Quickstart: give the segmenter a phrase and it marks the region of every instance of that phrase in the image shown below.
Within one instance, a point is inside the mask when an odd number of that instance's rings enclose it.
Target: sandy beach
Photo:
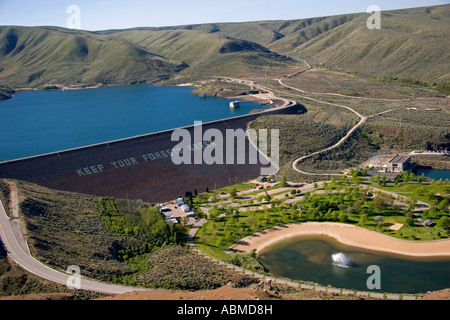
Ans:
[[[425,242],[413,242],[390,237],[373,231],[347,224],[329,223],[305,223],[301,224],[294,224],[273,228],[256,234],[243,239],[237,244],[231,247],[230,249],[241,252],[248,252],[254,250],[258,253],[279,241],[304,235],[325,235],[334,238],[342,243],[371,250],[380,251],[409,256],[418,257],[441,257],[446,256],[450,257],[450,240],[445,240]]]

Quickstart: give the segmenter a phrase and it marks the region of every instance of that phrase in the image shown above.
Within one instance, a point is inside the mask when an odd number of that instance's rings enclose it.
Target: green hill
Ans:
[[[74,31],[60,28],[48,27],[0,27],[0,83],[13,87],[37,87],[49,84],[65,84],[120,83],[127,84],[133,82],[147,81],[172,76],[183,69],[183,66],[175,65],[163,57],[158,56],[118,38],[110,36],[81,31]]]
[[[162,28],[158,29],[150,28],[133,29],[114,33],[115,36],[122,38],[134,44],[142,46],[147,50],[163,56],[178,63],[185,63],[191,66],[182,73],[193,74],[214,75],[244,77],[259,75],[263,75],[266,67],[294,66],[295,60],[271,51],[261,44],[216,33],[212,30],[192,29],[188,28]]]
[[[305,59],[310,63],[344,71],[379,78],[406,79],[410,82],[418,80],[430,83],[450,83],[448,26],[450,21],[450,5],[439,6],[382,12],[382,30],[369,30],[365,24],[370,14],[364,13],[284,21],[269,21],[191,25],[159,28],[141,28],[90,32],[51,27],[0,27],[0,84],[12,87],[38,87],[50,84],[84,84],[105,83],[124,84],[169,78],[177,74],[203,76],[266,77],[268,70],[279,77],[290,73],[285,70],[299,64],[293,59]]]
[[[450,82],[449,54],[450,41],[448,34],[450,19],[450,6],[443,7],[424,8],[394,11],[382,13],[382,30],[369,30],[366,26],[367,14],[356,15],[354,18],[330,31],[325,32],[310,40],[291,49],[286,45],[293,40],[287,37],[270,46],[270,48],[278,47],[281,52],[288,53],[294,56],[309,59],[313,62],[344,70],[377,77],[411,78],[429,82]]]
[[[367,21],[370,15],[366,13],[283,21],[264,21],[256,22],[209,24],[174,27],[170,30],[178,29],[201,30],[216,35],[228,36],[258,43],[274,52],[299,59],[305,59],[314,64],[321,64],[329,67],[379,78],[388,77],[443,83],[450,81],[449,54],[450,41],[448,35],[448,28],[450,21],[450,5],[381,12],[382,30],[368,30]]]
[[[4,87],[0,86],[0,101],[2,100],[6,100],[12,98],[12,96],[15,92],[15,91],[7,87]]]

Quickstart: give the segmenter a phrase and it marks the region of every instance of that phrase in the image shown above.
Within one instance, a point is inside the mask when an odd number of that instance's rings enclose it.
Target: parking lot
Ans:
[[[186,225],[190,225],[194,224],[197,220],[196,221],[196,217],[191,217],[192,212],[185,212],[182,208],[182,206],[181,206],[173,201],[173,202],[166,203],[162,205],[161,209],[161,213],[165,216],[166,220],[170,221],[174,224],[176,219],[177,223],[186,223]]]

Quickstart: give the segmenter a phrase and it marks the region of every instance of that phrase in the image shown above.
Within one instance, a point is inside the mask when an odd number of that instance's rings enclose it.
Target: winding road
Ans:
[[[65,273],[54,270],[33,258],[23,235],[21,221],[15,205],[11,206],[13,210],[12,214],[12,218],[9,218],[6,213],[2,202],[0,200],[0,237],[3,243],[5,249],[11,259],[27,271],[39,277],[61,285],[74,284],[72,274]],[[103,283],[80,277],[80,289],[95,292],[114,295],[137,291],[142,291],[145,289],[134,288]],[[11,199],[17,198],[16,189],[11,188]]]
[[[303,161],[314,156],[322,153],[328,151],[335,149],[339,147],[346,141],[347,141],[354,132],[367,122],[368,119],[387,113],[391,112],[394,110],[389,110],[370,116],[365,116],[358,112],[352,108],[347,106],[329,102],[324,101],[310,97],[297,95],[293,94],[294,95],[308,100],[342,108],[343,108],[355,114],[361,120],[338,142],[332,146],[318,151],[307,155],[297,159],[292,163],[292,169],[297,172],[305,175],[314,176],[340,176],[343,174],[335,174],[329,173],[325,174],[313,173],[306,172],[298,169],[298,164]],[[304,93],[307,93],[300,89],[287,85],[283,83],[282,79],[277,79],[279,84],[286,88]]]
[[[392,109],[369,116],[365,116],[348,106],[329,102],[307,96],[290,93],[291,96],[297,97],[308,100],[345,109],[355,114],[360,119],[358,123],[353,127],[349,131],[339,142],[329,147],[301,157],[293,161],[292,166],[293,170],[301,174],[311,176],[341,176],[343,173],[312,173],[303,171],[298,168],[298,164],[303,161],[316,155],[335,149],[339,147],[350,138],[353,133],[366,123],[368,119],[376,117],[394,111]],[[268,92],[271,96],[275,98],[274,92],[281,93],[282,95],[282,92],[268,88],[268,87],[257,84],[253,80],[248,80],[226,77],[228,80],[249,85],[250,86]],[[391,101],[406,101],[404,100],[400,100],[364,97],[356,97],[333,93],[319,93],[325,95],[329,95],[352,98],[372,100]],[[317,93],[308,92],[285,84],[282,79],[274,79],[283,87],[305,94],[319,94]],[[306,72],[312,69],[313,67],[305,61],[303,61],[308,67],[307,69],[299,71],[289,76],[283,77],[286,78]],[[283,100],[284,104],[282,107],[288,106],[290,102],[288,99],[278,98]]]
[[[0,200],[0,237],[7,252],[9,257],[16,263],[29,272],[41,278],[63,285],[67,285],[73,275],[52,269],[33,258],[23,234],[24,229],[19,214],[17,188],[11,187],[11,217],[8,217]],[[308,173],[300,170],[296,167],[300,162],[313,156],[339,147],[360,127],[370,118],[392,111],[390,110],[368,117],[364,116],[350,107],[323,101],[302,95],[289,94],[305,99],[346,109],[356,115],[360,120],[339,142],[332,146],[302,157],[293,162],[292,167],[297,172],[307,175],[341,176],[338,174],[324,174]],[[80,289],[111,295],[120,294],[137,291],[149,291],[146,289],[135,288],[102,283],[81,277],[80,282]],[[280,92],[247,80],[228,78],[228,79],[241,82],[246,83],[253,87],[269,92],[270,95],[275,98],[274,92]],[[282,79],[277,79],[280,85],[295,91],[306,94],[306,92],[283,83]],[[288,107],[292,101],[282,98],[276,98],[283,100],[284,104],[280,108]],[[192,232],[189,236],[191,242],[196,232],[201,224],[201,222]],[[300,72],[305,72],[305,69]]]

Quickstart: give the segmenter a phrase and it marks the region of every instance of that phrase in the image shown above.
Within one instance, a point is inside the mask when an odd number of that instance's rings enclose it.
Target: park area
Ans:
[[[231,260],[230,255],[225,251],[244,238],[275,227],[292,224],[312,222],[342,223],[360,227],[399,239],[414,242],[430,241],[448,239],[450,230],[449,205],[450,184],[443,182],[418,182],[380,184],[365,182],[361,179],[353,179],[344,176],[331,179],[332,181],[293,186],[282,181],[278,184],[271,184],[265,189],[247,184],[239,185],[215,192],[201,195],[196,203],[197,211],[208,218],[196,234],[195,243],[205,253],[223,260]]]

